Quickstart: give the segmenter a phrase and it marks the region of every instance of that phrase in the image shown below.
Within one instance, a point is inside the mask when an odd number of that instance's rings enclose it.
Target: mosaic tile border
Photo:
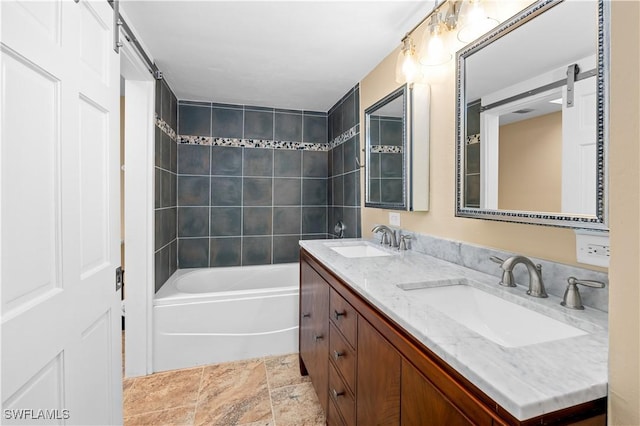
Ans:
[[[358,124],[335,138],[331,143],[318,143],[270,140],[260,139],[224,138],[210,137],[206,136],[178,135],[175,140],[180,144],[188,144],[231,147],[261,148],[318,151],[328,151],[347,141],[358,134]],[[156,118],[157,123],[161,122],[167,125],[163,121]],[[157,125],[165,131],[158,123]],[[402,147],[392,147],[396,149]],[[393,151],[397,153],[403,151]],[[166,126],[170,131],[170,127]]]
[[[329,143],[330,147],[330,149],[332,149],[336,147],[345,142],[359,133],[358,130],[358,124],[357,124],[351,128],[335,138]]]
[[[155,125],[159,128],[166,134],[170,137],[172,141],[176,142],[177,140],[177,136],[176,132],[172,129],[168,123],[163,120],[157,115],[155,115]]]
[[[282,141],[255,139],[225,138],[219,138],[199,136],[183,135],[178,135],[178,144],[189,144],[232,147],[257,148],[283,149],[294,150],[323,151],[329,151],[329,144],[317,143]]]
[[[371,148],[371,152],[374,153],[384,153],[399,154],[403,153],[403,147],[401,146],[379,145],[373,145]]]
[[[473,144],[480,143],[480,134],[473,134],[475,135],[471,135],[467,136],[466,140],[466,144],[468,145]]]

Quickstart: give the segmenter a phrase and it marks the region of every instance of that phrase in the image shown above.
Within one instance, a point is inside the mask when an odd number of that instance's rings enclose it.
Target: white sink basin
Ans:
[[[329,246],[330,249],[345,257],[351,258],[368,257],[373,257],[390,256],[390,253],[367,244],[357,244],[359,245],[339,246]]]
[[[402,289],[409,291],[413,301],[429,306],[488,339],[502,346],[511,348],[585,335],[584,331],[488,293],[471,286],[462,284],[433,287],[428,282],[421,285],[414,283],[397,285]]]

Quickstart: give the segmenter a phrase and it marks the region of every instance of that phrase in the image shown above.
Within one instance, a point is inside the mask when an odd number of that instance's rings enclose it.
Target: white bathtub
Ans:
[[[217,268],[185,269],[176,271],[157,293],[154,302],[153,371],[161,371],[215,363],[296,352],[298,348],[299,268],[298,263],[285,264]]]

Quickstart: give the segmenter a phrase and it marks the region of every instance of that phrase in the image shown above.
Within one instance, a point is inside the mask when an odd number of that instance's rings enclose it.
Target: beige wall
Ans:
[[[431,85],[430,180],[430,212],[401,212],[401,227],[418,232],[520,253],[526,255],[576,265],[575,244],[575,233],[571,230],[549,227],[462,218],[455,217],[455,74],[454,61],[450,61],[447,65],[436,68],[430,76]],[[364,110],[399,86],[395,81],[395,68],[399,46],[360,82],[360,122],[364,124]],[[365,237],[370,235],[370,229],[377,223],[388,224],[388,211],[374,208],[362,208],[362,232]],[[414,34],[414,40],[420,40],[425,27],[424,23]],[[361,132],[361,146],[365,146],[364,132]],[[364,183],[364,175],[360,181]]]
[[[639,83],[640,69],[640,3],[636,1],[613,1],[612,6],[612,23],[610,138],[609,165],[610,200],[609,204],[610,218],[611,259],[609,272],[610,284],[610,299],[609,318],[610,335],[609,422],[613,425],[640,425],[640,225],[640,101],[640,87]]]
[[[610,198],[609,202],[612,258],[609,270],[610,282],[610,366],[609,423],[613,425],[640,425],[640,174],[640,134],[638,124],[640,120],[640,92],[638,80],[640,73],[640,37],[638,27],[640,20],[640,1],[612,1],[611,118],[609,167],[610,173]],[[403,228],[418,232],[482,245],[569,264],[577,264],[575,252],[575,233],[571,230],[549,227],[462,218],[455,218],[455,68],[452,60],[447,66],[440,67],[431,78],[431,105],[430,192],[431,208],[429,212],[401,212],[401,224]],[[396,49],[360,82],[360,121],[364,123],[364,110],[399,86],[395,81],[395,63],[399,50]],[[362,236],[370,236],[370,230],[375,223],[388,223],[388,210],[362,208]],[[413,34],[419,40],[425,25]],[[361,132],[361,146],[364,146],[364,132]]]
[[[562,111],[544,115],[500,126],[499,133],[499,148],[498,205],[499,209],[530,211],[561,212],[562,202]]]

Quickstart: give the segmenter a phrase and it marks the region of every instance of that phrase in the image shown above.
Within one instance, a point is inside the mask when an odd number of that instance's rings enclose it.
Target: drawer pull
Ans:
[[[334,318],[337,320],[339,320],[341,316],[345,316],[347,311],[339,312],[336,310],[334,310]]]
[[[308,318],[312,316],[311,315],[310,313],[303,313],[302,317],[304,318]]]
[[[334,359],[338,360],[341,357],[345,355],[345,352],[339,352],[336,350],[335,352],[334,350],[333,356],[334,354]]]
[[[336,399],[340,396],[342,396],[346,393],[343,391],[338,392],[336,389],[332,389],[332,394],[334,398],[335,399]]]
[[[321,340],[325,337],[321,334],[319,335],[315,335],[314,337],[315,341]]]

